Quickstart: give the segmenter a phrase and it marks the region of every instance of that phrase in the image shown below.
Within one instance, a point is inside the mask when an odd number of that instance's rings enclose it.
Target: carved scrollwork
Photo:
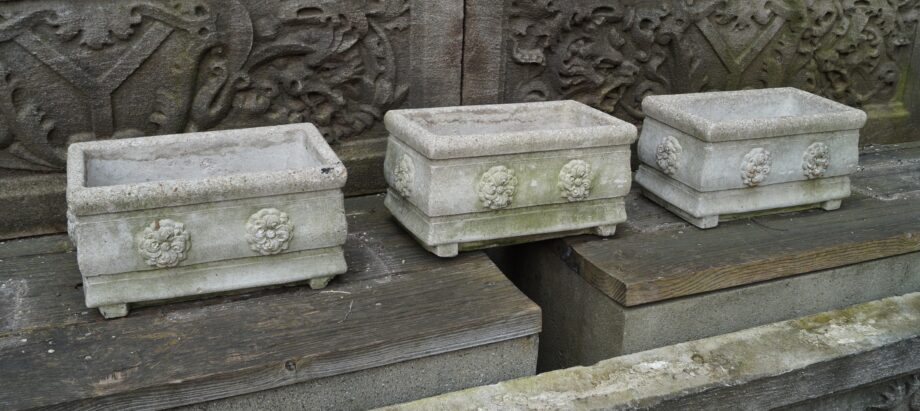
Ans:
[[[403,154],[400,158],[394,170],[394,182],[393,187],[399,195],[406,197],[410,196],[412,192],[412,185],[414,177],[415,169],[414,163],[408,155]]]
[[[246,239],[252,250],[262,255],[274,255],[286,250],[293,236],[294,227],[287,213],[280,211],[275,208],[267,208],[260,210],[249,217],[246,224]]]
[[[506,208],[511,205],[518,181],[515,175],[514,171],[504,166],[499,165],[491,168],[482,175],[477,187],[478,196],[483,207],[495,210]]]
[[[682,151],[682,147],[677,139],[672,136],[666,136],[656,147],[656,162],[661,171],[666,174],[671,175],[675,173],[678,167]]]
[[[855,106],[871,103],[887,103],[897,97],[898,83],[908,81],[901,72],[910,60],[910,43],[917,29],[920,1],[844,0],[781,2],[766,0],[711,0],[671,2],[583,1],[513,0],[509,10],[507,35],[511,48],[507,70],[506,95],[517,101],[575,99],[625,119],[642,120],[641,101],[645,95],[732,89],[793,86]]]
[[[753,187],[757,186],[763,182],[771,171],[772,165],[772,155],[768,150],[761,148],[754,148],[745,155],[742,161],[741,168],[741,175],[742,181],[746,186]]]
[[[590,196],[590,190],[593,178],[592,172],[590,164],[582,160],[577,159],[570,161],[561,168],[559,175],[559,180],[558,185],[561,191],[561,196],[571,202],[585,200]]]
[[[236,0],[109,0],[105,8],[94,2],[55,2],[38,0],[27,5],[0,5],[0,168],[45,171],[63,171],[66,145],[78,141],[297,122],[313,122],[330,142],[362,135],[381,120],[383,112],[403,102],[409,88],[397,75],[397,54],[391,37],[409,27],[409,4],[407,0],[314,2],[306,0],[251,2]],[[38,107],[35,95],[45,96]]]
[[[810,145],[803,154],[802,163],[803,174],[809,179],[813,179],[822,177],[826,171],[830,161],[830,155],[828,146],[821,142],[817,142]]]
[[[183,223],[168,219],[161,219],[150,223],[141,233],[138,243],[138,250],[147,265],[162,268],[175,267],[186,258],[191,245],[190,235]]]

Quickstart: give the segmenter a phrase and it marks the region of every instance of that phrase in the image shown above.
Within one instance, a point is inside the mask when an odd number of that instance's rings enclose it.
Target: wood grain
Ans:
[[[104,321],[96,311],[84,308],[74,253],[57,253],[8,258],[0,266],[0,283],[3,290],[0,337],[0,409],[47,407],[54,409],[149,409],[171,407],[246,393],[535,334],[540,331],[540,310],[506,279],[482,252],[468,253],[446,261],[426,253],[398,228],[382,206],[380,195],[346,200],[350,230],[346,252],[350,271],[321,291],[302,287],[285,287],[137,309],[126,318]]]
[[[912,252],[920,251],[920,201],[913,199],[883,201],[876,198],[854,198],[845,202],[842,209],[832,212],[817,210],[760,217],[722,223],[712,230],[701,230],[690,227],[650,232],[627,231],[614,240],[578,239],[564,240],[557,248],[569,266],[613,299],[627,307],[821,270]]]

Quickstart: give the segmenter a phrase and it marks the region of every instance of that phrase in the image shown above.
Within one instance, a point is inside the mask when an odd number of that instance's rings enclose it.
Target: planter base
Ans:
[[[85,277],[84,284],[87,307],[98,307],[104,317],[113,318],[127,316],[129,303],[170,300],[178,298],[262,287],[309,280],[310,287],[314,289],[324,288],[335,275],[345,273],[347,269],[342,247],[330,247],[265,257],[255,257],[231,260],[170,269]]]
[[[416,207],[390,189],[385,200],[385,205],[399,223],[417,239],[427,250],[440,257],[452,257],[463,251],[530,242],[579,234],[613,235],[617,224],[626,221],[625,204],[623,198],[612,198],[571,203],[556,204],[451,216],[427,217]]]
[[[634,180],[642,186],[644,195],[650,199],[698,228],[706,229],[717,226],[720,220],[729,220],[760,215],[801,210],[819,207],[829,211],[839,209],[842,200],[850,195],[850,177],[838,177],[783,183],[750,188],[707,192],[698,191],[665,175],[659,171],[641,164]]]

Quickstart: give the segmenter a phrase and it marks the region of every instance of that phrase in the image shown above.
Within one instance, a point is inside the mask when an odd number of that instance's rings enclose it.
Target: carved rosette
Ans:
[[[514,173],[514,171],[504,166],[494,166],[484,173],[481,177],[477,188],[479,198],[483,207],[495,210],[506,208],[511,205],[518,181]]]
[[[761,148],[754,148],[744,156],[741,166],[741,177],[744,184],[750,187],[754,187],[762,183],[771,170],[772,164],[772,155],[768,150]]]
[[[810,145],[804,152],[802,160],[802,167],[804,175],[809,179],[821,178],[825,173],[830,161],[829,149],[825,143],[817,142]]]
[[[190,246],[190,235],[183,223],[168,219],[161,219],[152,222],[144,230],[139,239],[138,250],[148,265],[163,268],[175,267],[182,261],[186,259]]]
[[[246,239],[252,250],[262,255],[274,255],[286,250],[293,235],[294,227],[286,213],[274,208],[262,209],[250,216],[246,224]]]
[[[656,146],[656,161],[658,166],[662,172],[668,175],[672,175],[676,172],[682,152],[682,147],[677,139],[672,136],[667,136]]]
[[[393,187],[400,196],[409,197],[411,193],[411,185],[413,181],[415,168],[412,159],[404,153],[394,169],[394,178]]]
[[[590,194],[590,187],[592,183],[592,174],[590,164],[582,160],[576,159],[569,162],[563,166],[559,174],[559,179],[558,186],[561,191],[561,196],[571,202],[584,200],[588,198]]]

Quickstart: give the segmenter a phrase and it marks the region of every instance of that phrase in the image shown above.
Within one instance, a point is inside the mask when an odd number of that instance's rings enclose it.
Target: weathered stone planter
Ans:
[[[555,102],[455,107],[389,111],[384,118],[390,134],[385,162],[385,177],[389,187],[385,204],[398,221],[432,252],[441,257],[455,256],[458,251],[559,236],[580,232],[592,232],[606,236],[613,235],[616,224],[626,220],[623,198],[630,188],[630,145],[636,138],[636,127],[572,100]]]
[[[827,210],[839,208],[842,199],[850,196],[850,182],[848,176],[857,168],[859,131],[867,119],[864,112],[794,88],[770,89],[655,96],[645,98],[642,104],[646,116],[638,148],[640,166],[635,178],[647,196],[699,228],[714,228],[720,219],[763,210],[778,210],[804,206],[819,206]]]
[[[87,307],[98,307],[107,318],[127,315],[127,303],[165,299],[308,280],[312,288],[322,288],[333,276],[347,271],[341,246],[347,237],[341,188],[347,179],[345,168],[313,125],[294,125],[71,144],[69,149],[67,196],[70,234],[76,245]]]

